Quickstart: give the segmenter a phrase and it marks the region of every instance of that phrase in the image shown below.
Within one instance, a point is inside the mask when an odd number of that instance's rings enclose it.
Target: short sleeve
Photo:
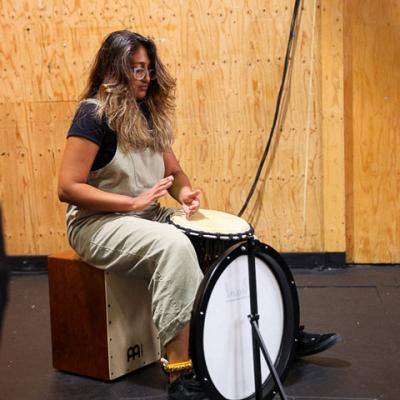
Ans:
[[[78,108],[76,112],[71,125],[68,131],[67,136],[68,137],[74,136],[83,137],[92,141],[100,146],[103,140],[105,134],[103,125],[101,120],[96,116],[95,111],[96,105],[92,103],[82,103]]]

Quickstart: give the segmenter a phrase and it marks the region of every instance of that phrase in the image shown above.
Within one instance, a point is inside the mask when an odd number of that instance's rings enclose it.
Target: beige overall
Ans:
[[[133,213],[102,213],[79,208],[70,204],[67,211],[68,238],[71,245],[83,260],[97,268],[143,279],[152,297],[152,310],[154,323],[159,331],[161,342],[164,345],[172,339],[190,319],[194,298],[202,277],[195,251],[187,237],[172,225],[164,223],[168,215],[172,213],[174,209],[162,208],[158,203],[154,203],[142,212]],[[88,183],[93,186],[105,191],[135,197],[148,190],[164,177],[164,164],[162,154],[149,150],[123,153],[118,146],[116,153],[111,162],[104,167],[89,174]]]

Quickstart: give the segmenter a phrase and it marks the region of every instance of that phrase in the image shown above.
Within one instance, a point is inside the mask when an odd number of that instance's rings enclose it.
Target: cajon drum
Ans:
[[[48,261],[49,291],[53,363],[54,368],[105,380],[112,380],[160,359],[160,344],[157,331],[151,317],[150,296],[145,282],[100,270],[81,261],[72,250],[58,255],[49,256]]]

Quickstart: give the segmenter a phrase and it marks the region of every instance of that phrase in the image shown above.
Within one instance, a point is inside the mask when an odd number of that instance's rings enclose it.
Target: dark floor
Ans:
[[[290,399],[315,400],[370,400],[375,399],[400,400],[400,268],[377,268],[359,267],[329,271],[296,270],[295,275],[299,290],[303,322],[309,330],[324,332],[334,330],[342,335],[343,341],[333,348],[317,356],[309,357],[295,363],[285,382],[285,388]],[[166,381],[157,364],[135,372],[112,383],[107,383],[56,371],[51,366],[51,355],[47,275],[13,276],[10,283],[10,300],[6,314],[0,351],[0,400],[63,400],[92,399],[101,400],[166,399],[165,390]]]

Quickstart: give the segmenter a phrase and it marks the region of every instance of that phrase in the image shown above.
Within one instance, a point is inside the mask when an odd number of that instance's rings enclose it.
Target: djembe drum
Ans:
[[[219,211],[204,209],[200,209],[191,219],[187,219],[183,211],[179,210],[169,218],[169,222],[187,235],[195,249],[201,269],[206,272],[213,263],[229,248],[233,245],[244,240],[247,240],[255,234],[253,228],[243,219],[234,215]]]
[[[269,246],[254,239],[252,227],[244,220],[233,215],[217,211],[201,209],[189,220],[179,211],[172,215],[169,222],[185,233],[192,242],[205,275],[197,293],[192,315],[190,334],[190,352],[196,374],[201,379],[210,398],[223,400],[256,399],[256,379],[252,366],[255,358],[254,351],[254,336],[248,318],[252,311],[250,306],[252,294],[250,293],[249,256],[254,260],[256,302],[258,306],[257,315],[259,330],[267,345],[269,355],[279,377],[284,376],[293,357],[299,321],[299,310],[297,293],[292,274],[286,264],[277,252]],[[276,393],[274,389],[276,380],[265,360],[259,361],[260,387],[263,399],[272,399]]]

